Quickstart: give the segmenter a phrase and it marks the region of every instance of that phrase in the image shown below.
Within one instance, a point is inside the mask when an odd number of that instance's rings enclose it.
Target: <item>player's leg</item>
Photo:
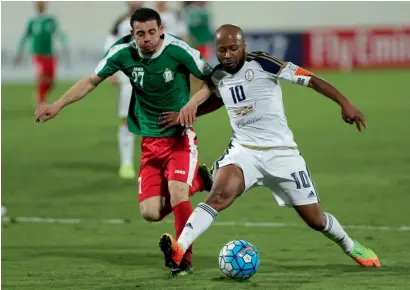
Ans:
[[[143,218],[148,221],[153,222],[159,221],[172,212],[172,207],[171,207],[167,181],[163,175],[163,160],[162,155],[164,150],[157,145],[162,144],[158,138],[143,137],[141,141],[141,151],[140,170],[138,178],[138,190],[140,207],[140,211]]]
[[[141,168],[138,179],[138,186],[140,209],[141,216],[147,221],[152,222],[157,222],[162,220],[172,212],[172,208],[167,187],[167,182],[161,173],[161,169],[150,165],[146,165]]]
[[[198,163],[197,140],[195,132],[191,129],[187,129],[181,138],[176,139],[168,158],[167,163],[167,168],[164,174],[168,180],[168,188],[171,196],[170,201],[174,215],[174,225],[177,238],[179,237],[188,219],[192,212],[192,208],[189,197],[199,191],[205,190],[210,191],[212,184],[212,177],[207,167],[204,165],[198,167]],[[180,266],[178,275],[183,275],[192,273],[192,247],[188,247],[183,258],[183,262]],[[165,264],[170,267],[173,265],[165,258]]]
[[[245,181],[242,169],[235,165],[231,164],[217,169],[212,188],[209,194],[206,198],[204,202],[199,204],[188,220],[186,225],[178,241],[184,250],[192,244],[203,232],[207,230],[219,212],[229,207],[233,203],[235,199],[245,191]]]
[[[228,165],[217,170],[212,188],[205,202],[199,204],[189,217],[177,242],[171,234],[164,234],[161,238],[160,243],[160,247],[168,261],[173,265],[172,275],[179,274],[180,270],[178,266],[181,265],[185,254],[195,240],[204,232],[208,229],[220,211],[230,206],[239,195],[244,192],[245,186],[244,178],[241,169],[234,165]]]
[[[145,164],[141,167],[138,179],[138,188],[140,211],[142,217],[147,221],[152,222],[156,222],[162,220],[164,216],[161,212],[165,204],[165,200],[162,194],[163,183],[165,182],[161,176],[161,169],[157,167],[150,164]]]
[[[229,206],[234,200],[239,195],[254,185],[259,177],[260,173],[253,165],[252,160],[252,156],[247,155],[239,144],[235,146],[231,143],[224,155],[217,161],[216,166],[217,169],[212,188],[204,203],[200,203],[191,215],[186,223],[177,243],[171,234],[165,234],[161,237],[160,244],[161,249],[166,257],[174,263],[174,267],[180,263],[185,252],[192,245],[193,241],[209,227],[218,213]]]
[[[42,104],[45,102],[46,98],[47,84],[45,78],[46,80],[45,74],[46,68],[45,66],[46,64],[43,56],[35,55],[33,55],[33,59],[32,59],[35,72],[36,83],[37,103],[38,104]]]
[[[282,169],[270,175],[275,175],[274,180],[275,185],[271,187],[276,193],[277,200],[283,200],[285,205],[293,206],[302,219],[305,221],[308,226],[317,231],[322,233],[337,244],[350,256],[363,266],[379,266],[380,264],[378,259],[374,252],[358,243],[357,241],[352,240],[335,217],[331,214],[322,212],[318,195],[305,162],[302,156],[296,154],[293,156],[286,156],[282,158],[278,155],[273,165],[277,168]],[[269,158],[264,159],[269,161]]]
[[[170,201],[174,215],[174,223],[176,236],[179,237],[188,219],[192,212],[192,208],[189,197],[199,190],[203,190],[203,183],[198,174],[198,159],[197,140],[195,132],[191,129],[186,129],[183,135],[177,138],[169,138],[169,142],[173,142],[169,148],[168,157],[166,163],[166,169],[164,174],[168,182],[168,188],[170,195]],[[192,248],[189,248],[184,257],[184,267],[183,271],[187,273],[191,273],[192,257]],[[194,186],[197,187],[195,191],[191,190]]]
[[[133,158],[134,158],[135,142],[135,136],[128,129],[127,120],[126,120],[128,113],[130,100],[132,92],[132,86],[128,83],[120,83],[119,93],[118,108],[118,114],[121,122],[118,131],[117,140],[118,138],[118,146],[120,158],[120,165],[119,174],[121,178],[128,179],[134,179],[136,174],[135,172]]]
[[[37,100],[38,104],[46,103],[47,96],[54,85],[55,70],[56,62],[55,58],[52,56],[47,56],[33,55],[33,63],[35,68],[37,84]]]
[[[380,262],[376,254],[370,249],[364,246],[357,241],[352,239],[346,232],[333,214],[322,212],[319,203],[316,204],[293,206],[303,220],[314,230],[321,232],[328,238],[341,247],[343,251],[359,264],[365,267],[380,267]]]
[[[45,88],[45,92],[46,98],[50,93],[54,86],[56,70],[56,58],[53,56],[49,56],[46,58],[46,62],[44,74]]]

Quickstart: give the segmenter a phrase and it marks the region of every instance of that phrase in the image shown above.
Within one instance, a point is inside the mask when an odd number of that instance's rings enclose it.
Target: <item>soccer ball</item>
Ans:
[[[259,266],[260,260],[258,252],[256,248],[251,244],[246,241],[242,240],[233,240],[224,245],[220,252],[219,257],[219,265],[220,269],[227,277],[232,278],[238,280],[244,280],[249,278],[255,274]]]

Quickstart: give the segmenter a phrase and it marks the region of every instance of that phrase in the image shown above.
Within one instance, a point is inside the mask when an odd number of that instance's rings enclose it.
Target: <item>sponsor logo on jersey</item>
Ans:
[[[236,116],[244,116],[253,113],[255,110],[255,104],[256,103],[245,106],[234,109],[233,112],[234,112]]]
[[[253,70],[249,69],[245,72],[245,76],[246,80],[250,81],[254,78],[254,74]]]
[[[240,129],[250,125],[254,124],[262,120],[263,120],[263,116],[259,117],[255,117],[247,120],[242,119],[237,121],[236,124],[239,130]]]
[[[163,75],[165,82],[169,82],[173,80],[174,78],[173,72],[167,68],[166,68],[163,74]]]
[[[185,175],[186,173],[186,171],[182,170],[175,170],[175,172],[173,173],[178,174]]]

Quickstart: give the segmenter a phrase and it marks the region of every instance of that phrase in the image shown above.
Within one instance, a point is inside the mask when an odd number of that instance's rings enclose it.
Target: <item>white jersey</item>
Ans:
[[[291,63],[287,63],[282,69],[284,62],[261,52],[256,53],[248,53],[248,56],[243,66],[238,72],[233,75],[223,70],[221,66],[217,66],[212,75],[212,80],[216,87],[216,95],[222,99],[227,110],[233,132],[233,139],[238,143],[245,146],[268,147],[298,147],[293,138],[293,134],[288,126],[282,98],[282,92],[279,81],[284,80],[307,86],[310,78],[308,72]],[[298,72],[306,73],[298,76]]]
[[[104,51],[108,51],[113,44],[121,38],[131,33],[130,18],[131,17],[127,17],[118,23],[116,28],[117,34],[115,35],[111,35],[107,36],[107,37],[104,44]],[[129,79],[125,74],[121,72],[117,72],[116,74],[117,78],[120,83],[120,84],[124,84],[128,85],[129,83]]]
[[[184,23],[178,19],[177,14],[172,11],[165,11],[160,14],[162,24],[163,24],[164,28],[164,32],[180,37],[182,37],[187,34],[186,33],[186,28],[185,23]]]

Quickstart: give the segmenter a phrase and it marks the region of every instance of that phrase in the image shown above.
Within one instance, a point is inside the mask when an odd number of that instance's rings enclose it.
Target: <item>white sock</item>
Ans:
[[[119,128],[118,133],[118,142],[120,157],[120,162],[121,166],[128,165],[133,165],[134,148],[135,146],[134,142],[135,138],[134,134],[130,133],[128,129],[128,128],[123,125],[122,124]]]
[[[199,203],[198,205],[190,216],[178,240],[178,242],[185,252],[193,242],[204,232],[208,229],[216,217],[218,212],[208,205],[204,203]]]
[[[323,234],[331,240],[338,244],[346,253],[350,253],[354,245],[354,242],[348,235],[344,230],[336,218],[332,215],[328,213],[324,213],[327,219],[327,221],[325,229],[323,230]]]

